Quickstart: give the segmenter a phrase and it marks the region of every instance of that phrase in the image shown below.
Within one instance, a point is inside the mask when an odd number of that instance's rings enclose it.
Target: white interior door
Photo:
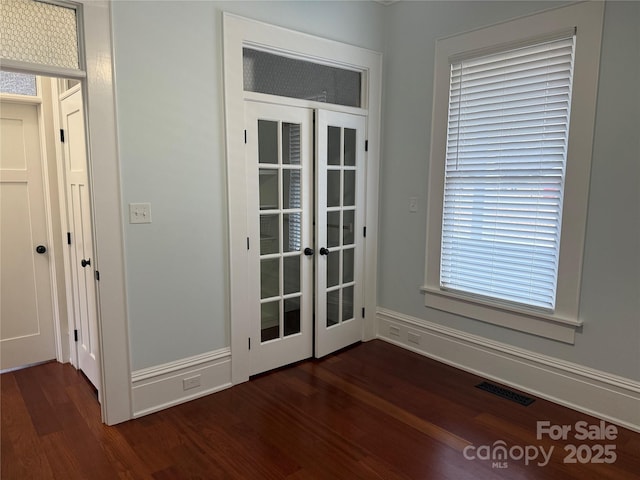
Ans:
[[[0,295],[0,369],[10,369],[56,358],[53,316],[53,309],[48,244],[41,146],[37,105],[2,102],[0,110]]]
[[[64,133],[63,145],[67,215],[68,227],[71,233],[70,258],[70,268],[72,280],[72,307],[68,309],[72,313],[77,335],[76,346],[77,350],[78,366],[100,392],[101,387],[100,378],[96,295],[95,282],[95,263],[93,255],[92,229],[86,151],[84,115],[81,90],[78,85],[73,93],[65,97],[60,103],[61,121]]]
[[[361,116],[322,110],[318,110],[316,124],[316,245],[319,253],[316,257],[316,293],[315,356],[319,358],[361,340],[363,333],[363,273],[365,194],[365,146],[366,118]]]
[[[301,360],[312,356],[313,328],[312,324],[313,302],[313,110],[288,107],[245,101],[246,147],[248,193],[248,244],[250,260],[248,294],[251,304],[252,317],[250,343],[250,372],[255,374]]]
[[[248,199],[249,297],[252,311],[250,347],[251,375],[311,357],[321,357],[362,339],[364,223],[365,136],[366,118],[359,116],[316,109],[314,146],[314,110],[246,101],[245,106]]]

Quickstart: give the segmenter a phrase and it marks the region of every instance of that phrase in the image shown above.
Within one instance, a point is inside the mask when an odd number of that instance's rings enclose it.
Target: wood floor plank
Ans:
[[[0,438],[2,458],[1,459],[0,478],[5,479],[9,478],[22,479],[45,479],[54,478],[50,465],[45,454],[40,448],[41,440],[32,420],[32,417],[14,373],[10,372],[2,375],[0,382],[1,387],[0,406]]]
[[[497,479],[576,480],[640,480],[640,434],[621,428],[614,443],[617,460],[612,464],[565,464],[567,442],[536,438],[536,422],[543,419],[555,425],[574,425],[578,420],[597,425],[599,420],[538,398],[528,408],[475,388],[483,379],[380,341],[372,341],[318,360],[310,360],[258,376],[247,383],[144,417],[109,428],[100,422],[100,409],[95,393],[84,377],[68,365],[51,363],[1,375],[1,479],[167,479],[336,480],[369,479],[400,480],[490,480]],[[526,465],[523,459],[510,459],[502,469],[490,459],[465,459],[465,448],[490,447],[500,441],[509,446],[555,447],[548,466]],[[589,447],[603,443],[591,440]]]
[[[432,438],[458,451],[462,451],[470,442],[439,427],[430,422],[427,422],[418,417],[375,395],[342,379],[331,372],[324,369],[319,369],[314,373],[317,377],[338,388],[350,395],[355,397],[360,401],[380,411],[381,414],[386,414],[403,423],[409,425]],[[313,368],[310,364],[306,364],[301,368]]]

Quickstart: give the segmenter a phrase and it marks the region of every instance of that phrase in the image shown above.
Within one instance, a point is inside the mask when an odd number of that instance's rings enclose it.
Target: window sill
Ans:
[[[565,318],[557,314],[547,314],[523,308],[499,305],[447,291],[440,290],[431,286],[424,286],[420,288],[425,297],[425,306],[450,313],[523,332],[569,344],[575,344],[575,331],[583,326],[581,321]]]

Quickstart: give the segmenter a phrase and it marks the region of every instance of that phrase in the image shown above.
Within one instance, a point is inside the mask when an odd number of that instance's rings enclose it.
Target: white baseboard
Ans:
[[[218,350],[133,372],[131,377],[133,397],[133,417],[136,418],[210,394],[232,386],[231,379],[231,353],[229,347]],[[183,380],[198,380],[201,385],[185,390]]]
[[[498,342],[450,328],[421,319],[379,308],[376,317],[377,337],[381,339],[444,363],[495,381],[573,409],[611,422],[640,433],[640,382]]]

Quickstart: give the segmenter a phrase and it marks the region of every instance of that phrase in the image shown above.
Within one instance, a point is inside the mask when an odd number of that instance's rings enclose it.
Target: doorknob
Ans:
[[[84,268],[89,265],[90,267],[91,263],[90,259],[84,260],[86,259],[82,259],[81,262],[81,266]]]
[[[326,248],[322,247],[319,252],[321,256],[322,255],[327,255],[331,252]]]
[[[46,253],[47,249],[44,245],[38,245],[35,250],[38,254],[42,254]]]
[[[308,247],[304,249],[304,254],[307,256],[312,256],[314,254],[314,250],[311,248]]]

